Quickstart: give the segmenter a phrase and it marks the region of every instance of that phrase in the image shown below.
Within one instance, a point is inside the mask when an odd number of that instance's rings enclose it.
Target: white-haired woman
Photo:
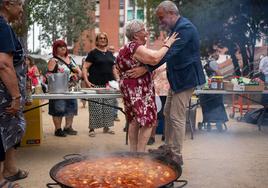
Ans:
[[[117,57],[116,62],[117,69],[119,70],[120,80],[120,88],[123,98],[127,120],[129,123],[129,130],[130,151],[137,152],[144,152],[153,127],[156,126],[157,113],[155,101],[155,92],[150,71],[137,78],[131,78],[127,71],[135,67],[145,66],[143,64],[155,65],[162,59],[172,44],[177,40],[176,38],[177,34],[175,33],[169,38],[166,41],[162,48],[157,51],[149,49],[145,47],[148,35],[143,22],[140,20],[132,20],[126,24],[125,33],[130,42],[121,48]]]
[[[29,172],[17,169],[15,161],[15,149],[21,140],[25,129],[25,122],[22,111],[25,100],[25,81],[27,68],[26,68],[24,60],[24,52],[21,45],[10,25],[8,24],[17,20],[22,15],[23,9],[22,7],[23,3],[21,0],[0,0],[0,73],[0,188],[16,188],[20,187],[19,185],[11,182],[21,179],[26,178]]]

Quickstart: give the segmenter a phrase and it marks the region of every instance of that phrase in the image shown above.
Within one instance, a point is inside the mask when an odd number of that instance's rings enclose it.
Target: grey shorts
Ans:
[[[49,100],[49,115],[61,117],[66,116],[72,116],[77,115],[78,107],[77,103],[77,99],[59,99],[55,100]]]

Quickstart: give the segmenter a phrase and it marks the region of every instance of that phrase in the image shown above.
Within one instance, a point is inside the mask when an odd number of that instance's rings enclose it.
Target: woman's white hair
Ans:
[[[125,30],[125,34],[127,38],[131,41],[134,39],[134,34],[139,31],[143,29],[144,27],[144,22],[140,20],[136,19],[135,19],[133,20],[132,20],[126,23]]]

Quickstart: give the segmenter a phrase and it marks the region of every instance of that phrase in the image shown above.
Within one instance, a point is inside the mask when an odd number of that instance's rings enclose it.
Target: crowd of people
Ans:
[[[172,159],[180,165],[183,165],[182,153],[186,122],[186,110],[195,87],[205,84],[205,78],[199,52],[199,37],[196,27],[186,18],[181,15],[176,5],[171,1],[162,1],[155,10],[161,28],[169,33],[160,50],[151,50],[145,46],[148,36],[144,22],[136,19],[129,21],[125,27],[125,34],[129,41],[115,55],[113,46],[109,44],[108,36],[105,32],[101,32],[96,35],[95,46],[83,60],[81,69],[68,53],[67,45],[64,40],[53,41],[52,50],[53,57],[48,61],[46,77],[58,73],[66,74],[70,88],[80,82],[82,87],[91,88],[103,88],[112,80],[118,81],[128,124],[129,142],[130,152],[146,152],[146,144],[154,144],[157,120],[164,119],[164,127],[163,140],[165,144],[150,152],[160,152],[168,149],[172,154]],[[35,88],[40,82],[44,82],[40,72],[31,57],[26,57],[23,49],[16,35],[10,26],[10,22],[16,21],[20,16],[23,10],[21,0],[0,0],[0,100],[0,170],[0,187],[20,187],[15,181],[27,177],[28,172],[17,168],[15,161],[15,152],[22,138],[25,128],[25,121],[22,113],[25,102],[25,82],[27,75],[31,80],[32,84]],[[88,100],[89,126],[89,137],[96,137],[95,130],[101,128],[104,134],[115,134],[113,129],[114,121],[118,121],[117,111],[110,106],[118,106],[117,99],[101,99],[97,98]],[[78,115],[77,99],[50,99],[49,104],[49,113],[52,117],[55,129],[54,135],[58,137],[65,137],[69,135],[77,135],[77,131],[73,127],[74,116]],[[161,96],[162,108],[157,115],[156,95]],[[85,108],[87,100],[83,99],[82,103]],[[65,117],[65,125],[62,126],[63,117]]]

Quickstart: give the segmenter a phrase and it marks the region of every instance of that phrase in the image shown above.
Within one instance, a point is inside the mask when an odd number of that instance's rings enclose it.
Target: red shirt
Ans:
[[[36,65],[32,66],[34,67],[28,68],[27,76],[31,79],[32,83],[33,86],[37,86],[38,84],[38,77],[36,76],[37,75],[35,74],[39,72],[37,66]]]

